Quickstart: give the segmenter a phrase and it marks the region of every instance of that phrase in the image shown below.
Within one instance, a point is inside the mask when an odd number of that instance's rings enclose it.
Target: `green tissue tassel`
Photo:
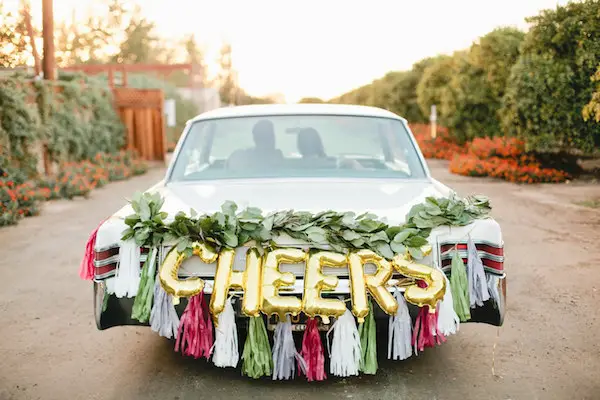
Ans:
[[[468,280],[465,266],[457,250],[455,251],[452,259],[450,283],[453,300],[454,309],[461,322],[465,322],[471,318],[470,311],[470,303],[468,287]]]
[[[148,322],[151,312],[153,301],[155,278],[155,267],[157,255],[157,248],[152,248],[149,253],[142,269],[140,283],[137,295],[135,296],[131,318],[143,323]]]
[[[270,345],[265,326],[262,316],[258,316],[249,318],[249,325],[248,334],[246,339],[242,356],[243,363],[242,366],[242,373],[252,378],[256,379],[262,376],[269,376],[272,374],[273,364]]]
[[[364,322],[359,325],[359,332],[361,347],[360,371],[366,374],[376,374],[378,367],[377,359],[376,336],[376,326],[373,312],[373,308],[371,300],[369,300],[369,312]]]

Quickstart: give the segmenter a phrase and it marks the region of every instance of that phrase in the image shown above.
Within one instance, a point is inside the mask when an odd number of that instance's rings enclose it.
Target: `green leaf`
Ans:
[[[428,241],[424,238],[420,236],[412,236],[406,241],[406,245],[410,247],[420,247],[424,245],[428,244]]]
[[[180,237],[176,247],[178,252],[183,252],[186,248],[191,247],[191,241],[186,237]]]
[[[344,240],[351,241],[358,239],[362,239],[361,235],[351,230],[345,230],[342,235],[342,237]]]
[[[272,215],[270,215],[262,221],[262,224],[264,228],[268,231],[271,231],[273,227],[274,220],[274,216]]]
[[[389,241],[389,239],[385,231],[380,231],[370,236],[368,240],[369,240],[369,243],[373,243],[380,242],[388,243]]]
[[[420,248],[410,247],[408,249],[409,253],[413,258],[418,260],[423,258],[423,254]]]
[[[139,213],[141,221],[147,221],[150,219],[151,213],[148,203],[143,199],[140,203],[140,209]]]
[[[227,247],[233,248],[237,247],[238,243],[238,239],[234,232],[227,231],[225,232],[224,233],[223,238]]]
[[[403,231],[402,231],[395,236],[394,235],[393,242],[398,243],[403,243],[411,234],[411,233],[408,229]]]
[[[326,243],[326,238],[323,234],[316,232],[314,232],[310,234],[307,234],[308,238],[310,241],[318,244],[322,244]]]
[[[238,207],[236,203],[228,200],[223,203],[221,207],[223,214],[231,216],[235,216]]]
[[[369,219],[364,219],[366,220],[361,220],[359,223],[358,229],[362,231],[370,233],[375,231],[382,227],[382,223],[379,222],[375,220]]]
[[[127,216],[124,221],[125,224],[130,226],[134,226],[140,220],[137,214],[134,214]]]
[[[395,242],[391,242],[390,245],[391,248],[394,253],[399,254],[404,254],[406,251],[406,247],[402,244]]]
[[[394,256],[394,254],[389,244],[385,243],[381,243],[376,246],[376,251],[382,256],[388,259],[392,259]]]
[[[136,233],[131,229],[125,229],[127,230],[123,231],[123,235],[121,239],[121,240],[125,241],[130,239],[134,237],[134,233]]]
[[[361,236],[361,238],[353,240],[351,242],[354,247],[358,249],[363,248],[361,247],[365,245],[365,241]]]

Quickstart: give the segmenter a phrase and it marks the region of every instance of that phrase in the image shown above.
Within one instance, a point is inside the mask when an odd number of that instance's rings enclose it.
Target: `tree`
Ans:
[[[593,96],[594,86],[589,78],[597,71],[600,55],[600,0],[586,0],[585,1],[559,6],[555,9],[542,11],[539,15],[528,19],[532,25],[524,40],[521,50],[521,55],[512,69],[503,101],[502,117],[503,125],[508,133],[525,137],[533,148],[539,151],[564,150],[577,149],[587,151],[600,145],[600,130],[594,121],[584,119],[582,112]]]
[[[298,103],[313,104],[322,103],[326,102],[321,99],[316,97],[306,97],[299,100]]]
[[[459,141],[464,141],[479,137],[487,137],[501,135],[502,131],[498,111],[501,106],[501,101],[510,72],[512,66],[519,56],[519,47],[524,35],[521,31],[511,28],[499,28],[485,35],[472,45],[468,51],[455,53],[450,63],[443,67],[448,67],[443,76],[446,80],[440,88],[441,92],[439,100],[441,119]]]
[[[600,124],[600,63],[595,74],[591,79],[593,82],[597,82],[596,89],[592,96],[590,102],[584,107],[583,112],[583,116],[586,121],[593,119]]]
[[[425,69],[424,69],[416,88],[416,94],[417,102],[423,115],[429,115],[430,107],[434,105],[441,106],[443,96],[447,101],[452,97],[447,93],[449,84],[453,74],[454,64],[453,57],[443,55],[431,60]],[[445,116],[440,107],[439,120],[441,124],[445,124]]]
[[[236,72],[233,68],[232,59],[232,46],[228,43],[226,43],[221,47],[219,63],[220,69],[218,77],[218,82],[220,86],[219,93],[220,91],[221,101],[225,104],[238,104],[238,91],[237,76]]]
[[[2,9],[2,3],[0,3],[0,67],[7,68],[12,68],[26,66],[29,58],[32,54],[31,49],[29,44],[30,40],[28,36],[27,28],[23,12],[16,15],[10,12],[5,14]]]
[[[158,54],[161,50],[157,47],[158,37],[154,35],[155,23],[148,20],[142,16],[140,7],[136,6],[128,24],[125,29],[125,39],[120,45],[119,53],[113,56],[113,61],[119,63],[141,63],[150,62],[156,60]]]
[[[204,59],[203,54],[201,50],[196,41],[195,36],[191,33],[184,41],[184,45],[186,52],[187,63],[188,62],[192,64],[191,79],[195,85],[204,86],[206,83],[206,67],[204,63]]]

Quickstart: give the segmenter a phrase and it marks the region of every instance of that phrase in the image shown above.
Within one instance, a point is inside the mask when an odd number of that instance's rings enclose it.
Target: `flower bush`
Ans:
[[[495,156],[485,159],[479,158],[472,153],[467,154],[456,154],[449,165],[450,172],[461,175],[470,176],[488,176],[503,179],[510,182],[531,184],[532,183],[554,183],[563,182],[570,177],[566,172],[556,169],[540,167],[539,163],[531,156],[522,156],[517,159],[503,158]]]
[[[449,170],[453,173],[468,176],[488,176],[498,178],[517,183],[522,183],[563,182],[571,177],[568,173],[559,169],[542,167],[539,159],[534,155],[527,153],[525,141],[517,138],[510,137],[476,138],[462,146],[454,140],[446,128],[438,127],[436,139],[431,138],[430,125],[424,124],[415,124],[410,126],[425,157],[430,158],[450,160]]]
[[[424,124],[414,124],[410,126],[413,133],[425,158],[442,159],[451,160],[455,154],[465,153],[466,151],[465,147],[457,143],[455,139],[450,135],[447,128],[438,126],[436,132],[436,138],[432,138],[430,125]]]
[[[80,196],[86,197],[93,189],[101,187],[112,181],[123,180],[135,175],[140,175],[147,171],[148,167],[146,163],[138,157],[136,153],[129,151],[122,151],[117,153],[98,153],[90,160],[78,162],[64,162],[60,164],[56,175],[35,181],[25,181],[22,176],[8,167],[5,158],[0,166],[0,226],[15,224],[22,217],[37,215],[40,211],[40,201],[64,198],[69,199]]]

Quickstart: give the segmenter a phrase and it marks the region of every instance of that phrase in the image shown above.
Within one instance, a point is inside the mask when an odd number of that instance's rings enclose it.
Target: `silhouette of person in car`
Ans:
[[[274,125],[270,120],[263,119],[257,122],[253,127],[252,132],[254,143],[254,147],[247,149],[241,149],[234,152],[229,158],[227,165],[229,169],[262,168],[275,167],[280,165],[284,159],[283,154],[280,149],[276,149]]]

